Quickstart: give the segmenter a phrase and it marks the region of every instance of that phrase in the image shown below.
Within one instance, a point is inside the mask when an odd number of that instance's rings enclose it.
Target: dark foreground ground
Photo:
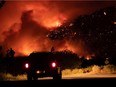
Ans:
[[[63,79],[59,81],[49,80],[44,80],[30,81],[0,81],[0,87],[68,87],[66,86],[70,87],[74,87],[72,86],[77,87],[106,87],[104,86],[109,87],[115,87],[116,85],[116,78],[88,78],[84,79]]]

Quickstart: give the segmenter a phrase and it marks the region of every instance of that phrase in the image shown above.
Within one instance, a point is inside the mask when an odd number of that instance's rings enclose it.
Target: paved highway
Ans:
[[[84,75],[72,75],[68,76],[67,74],[67,76],[63,76],[62,80],[53,80],[51,77],[43,78],[40,79],[40,78],[36,81],[27,81],[26,79],[22,80],[6,81],[0,81],[1,86],[0,86],[1,87],[3,86],[4,87],[68,87],[66,86],[71,87],[103,87],[107,86],[112,87],[116,85],[116,74],[102,74],[86,75],[82,74]]]

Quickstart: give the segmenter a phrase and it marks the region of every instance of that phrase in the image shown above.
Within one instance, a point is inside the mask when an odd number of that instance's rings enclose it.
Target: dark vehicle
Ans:
[[[27,79],[30,80],[37,80],[38,78],[45,77],[53,77],[54,80],[59,80],[63,77],[62,76],[60,65],[57,61],[54,56],[54,53],[52,52],[34,52],[30,54],[28,58],[28,61],[26,61],[25,66],[25,67],[27,74]]]

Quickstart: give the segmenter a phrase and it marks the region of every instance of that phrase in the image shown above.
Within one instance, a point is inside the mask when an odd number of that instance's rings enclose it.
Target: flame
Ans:
[[[16,48],[17,54],[16,55],[19,55],[21,54],[26,56],[28,56],[29,54],[34,51],[37,50],[37,44],[35,43],[35,44],[31,43],[32,41],[28,39],[26,40],[26,38],[25,38],[25,41],[20,42],[20,45],[19,44],[13,47]],[[19,47],[21,47],[19,48]],[[19,54],[19,53],[21,53]],[[21,45],[21,46],[20,46]]]
[[[52,28],[61,26],[62,24],[60,21],[60,20],[55,19],[57,20],[53,20],[49,19],[51,20],[48,19],[48,21],[44,21],[44,24],[47,24],[45,26],[48,28]]]
[[[22,53],[26,56],[27,56],[33,51],[29,48],[24,47],[26,48],[22,49]]]
[[[91,60],[93,56],[94,58],[95,56],[95,54],[89,54],[85,57],[87,60]]]
[[[89,60],[91,59],[91,56],[87,56],[86,59]]]
[[[12,45],[12,48],[15,49],[16,53],[15,57],[16,56],[24,56],[22,55],[28,56],[30,53],[38,51],[49,51],[51,46],[50,47],[51,43],[48,38],[40,36],[34,37],[27,36],[23,36],[23,37],[17,40],[15,44]]]
[[[67,42],[64,44],[65,45],[58,49],[59,51],[68,50],[74,52],[72,53],[76,53],[76,49],[70,44]]]
[[[113,22],[113,24],[116,24],[116,22]]]

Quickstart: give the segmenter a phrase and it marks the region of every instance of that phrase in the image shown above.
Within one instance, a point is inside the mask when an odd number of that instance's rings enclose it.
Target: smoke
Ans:
[[[88,51],[86,49],[85,51],[86,47],[83,43],[85,42],[83,41],[73,42],[73,40],[67,41],[69,40],[63,39],[65,40],[50,40],[47,36],[48,32],[55,29],[55,27],[58,27],[69,21],[73,20],[76,17],[80,15],[87,14],[89,14],[99,8],[104,4],[104,2],[100,2],[99,7],[96,3],[92,2],[74,2],[68,1],[70,2],[63,1],[59,2],[51,1],[6,1],[6,2],[2,8],[0,10],[0,21],[1,19],[0,28],[0,35],[1,35],[0,39],[0,43],[4,48],[6,50],[11,47],[16,51],[16,55],[27,55],[32,52],[35,51],[49,51],[53,45],[54,47],[55,45],[56,50],[60,50],[67,49],[77,53],[80,55],[88,55]],[[93,8],[90,8],[90,5],[88,4],[92,3],[94,4],[91,4]],[[109,2],[104,5],[105,6],[106,6],[110,4]]]
[[[26,55],[28,55],[30,52],[37,51],[47,50],[49,46],[49,41],[47,37],[46,39],[46,35],[48,31],[43,27],[40,25],[35,21],[33,19],[32,15],[33,11],[31,10],[23,12],[22,16],[21,17],[21,23],[20,23],[17,25],[13,27],[10,28],[9,31],[5,32],[5,34],[4,35],[8,37],[4,40],[4,44],[8,45],[7,46],[7,47],[11,47],[15,49],[15,50],[18,54],[17,55],[21,54],[22,53]],[[19,28],[20,29],[17,29],[15,28]],[[19,27],[18,26],[19,24]]]

